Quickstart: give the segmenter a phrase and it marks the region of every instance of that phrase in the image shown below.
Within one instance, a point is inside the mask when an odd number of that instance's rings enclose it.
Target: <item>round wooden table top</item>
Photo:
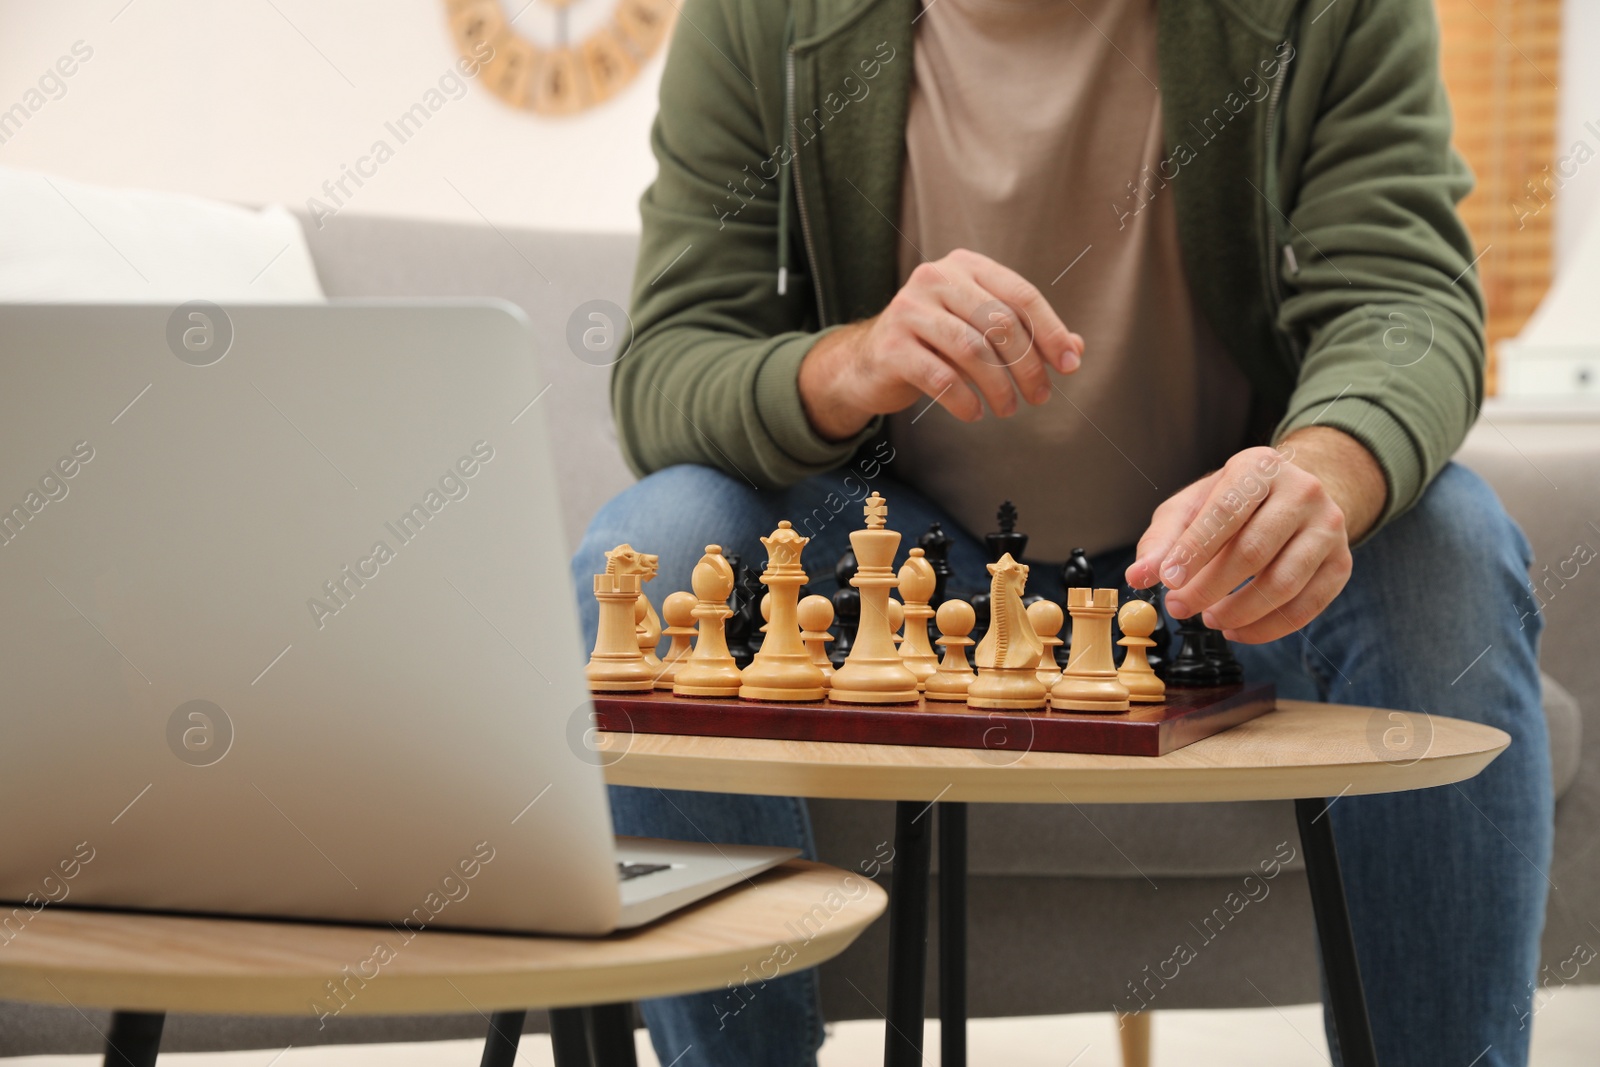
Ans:
[[[727,983],[791,973],[820,964],[845,949],[886,908],[886,894],[868,878],[825,865],[795,860],[645,927],[597,939],[424,931],[407,940],[392,928],[154,915],[44,907],[0,952],[0,999],[126,1010],[275,1014],[487,1013],[493,1010],[590,1005],[723,988]]]
[[[1352,706],[1279,699],[1276,710],[1164,756],[1124,756],[645,734],[598,734],[596,744],[611,784],[732,793],[856,799],[1044,803],[1200,802],[1325,797],[1391,792],[1443,785],[1472,778],[1510,743],[1509,735],[1495,728],[1444,717]]]

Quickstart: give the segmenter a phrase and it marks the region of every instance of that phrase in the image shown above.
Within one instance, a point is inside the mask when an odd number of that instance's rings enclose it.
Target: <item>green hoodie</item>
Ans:
[[[1438,70],[1438,32],[1430,0],[1160,0],[1159,53],[1167,159],[1139,177],[1137,197],[1174,195],[1186,273],[1197,304],[1252,384],[1263,438],[1317,423],[1345,431],[1371,449],[1388,481],[1384,523],[1411,506],[1461,442],[1481,403],[1484,373],[1483,306],[1472,243],[1453,206],[1472,186],[1469,172],[1450,146],[1451,119]],[[652,141],[660,173],[641,201],[642,235],[633,295],[634,341],[612,376],[612,399],[624,455],[639,474],[681,463],[710,464],[760,487],[785,486],[845,463],[881,424],[842,444],[822,440],[804,416],[797,385],[799,365],[822,331],[880,313],[897,290],[897,233],[916,0],[686,0],[666,64]]]

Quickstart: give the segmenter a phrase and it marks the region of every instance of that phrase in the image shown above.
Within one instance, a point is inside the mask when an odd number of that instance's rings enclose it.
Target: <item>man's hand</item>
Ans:
[[[978,253],[958,249],[939,261],[920,263],[886,309],[874,318],[832,332],[814,346],[800,366],[799,389],[807,418],[822,437],[842,441],[861,431],[874,416],[901,411],[926,395],[966,422],[978,420],[985,400],[995,414],[1008,417],[1018,409],[1017,393],[1034,406],[1045,402],[1052,391],[1045,364],[1065,374],[1078,368],[1083,351],[1083,339],[1066,328],[1037,288],[1015,272]]]
[[[1135,589],[1165,582],[1167,611],[1179,619],[1201,612],[1203,620],[1233,642],[1264,643],[1297,631],[1321,613],[1343,589],[1351,572],[1350,542],[1365,533],[1382,512],[1387,496],[1386,481],[1375,459],[1364,446],[1340,430],[1312,426],[1290,434],[1278,448],[1256,447],[1234,455],[1224,468],[1186,487],[1157,508],[1126,577]]]

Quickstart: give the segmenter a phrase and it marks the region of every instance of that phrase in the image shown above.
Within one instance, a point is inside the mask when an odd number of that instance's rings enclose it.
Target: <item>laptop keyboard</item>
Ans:
[[[619,861],[617,865],[619,881],[627,881],[661,871],[670,869],[671,864],[633,863],[627,863]]]

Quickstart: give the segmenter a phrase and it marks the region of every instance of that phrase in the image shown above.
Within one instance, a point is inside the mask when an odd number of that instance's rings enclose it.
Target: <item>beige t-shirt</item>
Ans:
[[[1021,401],[1017,415],[964,424],[942,409],[918,404],[890,420],[897,476],[927,494],[975,536],[990,532],[1001,499],[1015,502],[1032,558],[1064,559],[1075,545],[1094,552],[1135,542],[1161,500],[1221,463],[1244,443],[1251,389],[1195,309],[1181,262],[1172,185],[1158,177],[1163,141],[1158,74],[1155,0],[931,0],[915,25],[914,82],[907,118],[900,269],[902,284],[918,263],[963,248],[986,254],[1035,283],[1067,326],[1086,338],[1083,365],[1074,375],[1051,374],[1057,393],[1038,408]]]

